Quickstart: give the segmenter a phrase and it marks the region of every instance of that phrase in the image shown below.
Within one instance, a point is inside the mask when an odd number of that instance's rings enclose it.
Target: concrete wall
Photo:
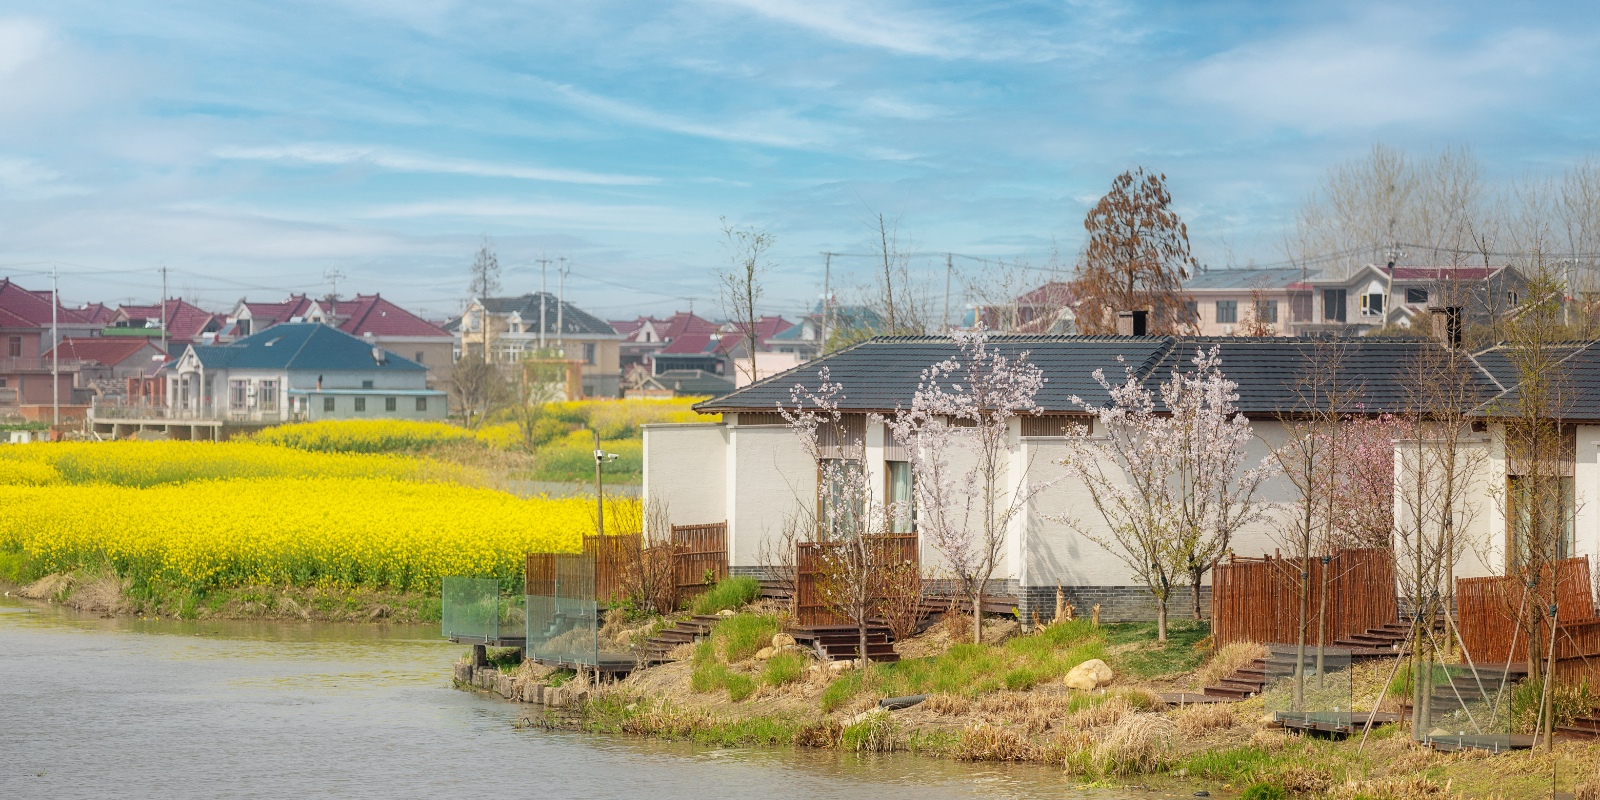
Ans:
[[[730,566],[762,566],[761,550],[775,547],[785,525],[803,507],[808,508],[816,503],[816,465],[800,447],[794,433],[784,424],[728,427],[730,445],[727,458]]]
[[[643,496],[647,502],[658,501],[665,503],[673,524],[695,524],[720,522],[728,519],[727,467],[728,431],[723,423],[680,423],[643,425]]]

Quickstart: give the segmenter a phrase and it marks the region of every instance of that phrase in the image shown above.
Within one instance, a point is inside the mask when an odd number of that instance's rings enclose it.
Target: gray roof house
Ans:
[[[537,354],[541,347],[555,351],[555,356],[581,364],[581,391],[584,397],[620,397],[620,346],[623,338],[610,324],[546,292],[537,292],[515,297],[473,298],[462,316],[443,326],[457,336],[458,352],[481,351],[492,363],[509,364]]]
[[[232,422],[266,425],[299,420],[383,418],[404,419],[443,419],[447,413],[445,392],[427,389],[425,366],[332,327],[317,323],[284,323],[225,345],[190,345],[167,371],[169,412],[173,418],[221,419]]]
[[[796,385],[817,386],[822,367],[845,389],[840,405],[879,503],[900,482],[888,480],[905,467],[905,450],[871,414],[887,415],[909,404],[925,368],[958,352],[951,339],[942,337],[876,338],[829,354],[816,361],[696,405],[698,412],[722,414],[719,422],[648,425],[644,427],[644,494],[665,501],[678,525],[727,521],[730,568],[734,574],[764,574],[762,554],[797,506],[815,502],[817,471],[777,412]],[[1040,365],[1047,380],[1036,398],[1044,413],[1018,419],[1013,427],[1019,470],[1006,477],[1008,494],[1020,484],[1063,477],[1066,423],[1089,421],[1070,399],[1074,394],[1097,406],[1109,398],[1092,374],[1097,368],[1118,383],[1127,367],[1152,391],[1175,369],[1191,369],[1196,351],[1218,347],[1224,373],[1239,384],[1238,409],[1250,419],[1255,435],[1244,466],[1254,467],[1292,434],[1290,426],[1309,409],[1301,384],[1310,367],[1337,362],[1336,379],[1356,405],[1350,410],[1365,415],[1405,411],[1411,367],[1444,346],[1426,338],[1015,336],[991,336],[990,347]],[[1062,480],[1034,499],[1027,515],[1009,531],[993,589],[1017,595],[1023,615],[1053,616],[1057,584],[1080,609],[1100,603],[1103,620],[1151,619],[1155,613],[1147,594],[1118,557],[1057,519],[1067,516],[1099,521],[1085,487]],[[1470,354],[1479,422],[1468,447],[1485,449],[1479,480],[1486,489],[1463,502],[1480,505],[1460,534],[1480,543],[1455,566],[1457,578],[1501,573],[1507,568],[1508,517],[1487,487],[1505,486],[1517,469],[1502,456],[1505,426],[1495,411],[1516,391],[1503,347]],[[1600,385],[1600,344],[1580,343],[1564,351],[1569,380],[1580,396],[1563,414],[1572,455],[1574,532],[1567,553],[1600,555],[1600,404],[1586,400]],[[1275,527],[1292,512],[1293,486],[1281,477],[1264,485],[1256,497],[1265,504],[1266,520],[1243,529],[1234,539],[1233,550],[1244,557],[1273,552]],[[924,540],[920,560],[932,576],[943,567],[940,554]],[[1181,609],[1189,602],[1186,594],[1172,605]],[[1201,586],[1203,609],[1210,587]]]

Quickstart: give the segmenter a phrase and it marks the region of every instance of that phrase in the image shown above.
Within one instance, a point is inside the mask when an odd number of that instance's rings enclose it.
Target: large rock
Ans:
[[[796,640],[792,635],[780,632],[774,635],[771,644],[774,649],[778,649],[796,645]]]
[[[1108,685],[1114,679],[1114,674],[1110,667],[1101,660],[1097,659],[1091,659],[1074,667],[1066,676],[1064,680],[1065,685],[1069,688],[1087,691]]]
[[[766,660],[771,658],[774,654],[774,648],[770,647],[764,647],[757,651],[754,657],[757,660]]]

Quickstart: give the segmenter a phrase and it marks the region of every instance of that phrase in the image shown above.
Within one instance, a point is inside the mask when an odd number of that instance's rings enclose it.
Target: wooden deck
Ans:
[[[1381,711],[1375,715],[1370,712],[1286,712],[1280,711],[1274,713],[1274,719],[1288,729],[1293,729],[1345,735],[1362,731],[1367,725],[1370,718],[1372,726],[1398,723],[1402,719],[1401,715]]]

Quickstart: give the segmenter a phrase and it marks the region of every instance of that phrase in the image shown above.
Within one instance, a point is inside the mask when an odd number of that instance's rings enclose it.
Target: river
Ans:
[[[1053,770],[1028,766],[970,765],[904,755],[869,756],[791,749],[718,748],[513,727],[523,707],[449,688],[449,665],[464,649],[437,640],[437,627],[111,619],[0,597],[0,798],[160,798],[307,797],[398,798],[449,797],[618,798],[628,800],[743,800],[747,798],[841,798],[881,800],[953,798],[1142,798],[1172,796],[1138,790],[1083,788]]]

